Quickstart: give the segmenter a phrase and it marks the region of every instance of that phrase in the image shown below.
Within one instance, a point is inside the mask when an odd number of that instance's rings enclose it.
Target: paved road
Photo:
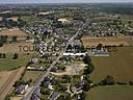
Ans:
[[[64,49],[64,50],[62,50],[57,58],[50,66],[47,70],[47,72],[45,72],[43,76],[39,79],[38,79],[34,85],[34,86],[31,87],[31,91],[30,91],[24,96],[22,100],[30,100],[31,97],[33,93],[36,89],[37,88],[39,87],[41,83],[44,79],[46,77],[49,75],[50,71],[56,64],[60,59],[61,57],[62,59],[64,51],[66,51],[67,48],[70,43],[74,41],[73,40],[77,37],[82,34],[81,31],[84,27],[85,25],[84,23],[78,30],[75,35],[74,35],[69,39],[67,44],[65,48]]]

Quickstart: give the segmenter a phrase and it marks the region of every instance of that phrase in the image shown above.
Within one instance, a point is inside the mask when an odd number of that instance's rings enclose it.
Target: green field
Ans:
[[[18,68],[26,65],[30,58],[30,55],[23,54],[19,54],[18,59],[11,59],[13,58],[13,54],[6,54],[6,58],[0,58],[0,71],[6,70],[10,70]]]
[[[109,87],[105,86],[107,87],[97,87],[92,89],[87,93],[86,94],[86,100],[133,100],[133,85],[132,87],[130,86],[107,86]]]
[[[36,80],[44,73],[40,71],[26,71],[25,76],[24,74],[23,80],[27,81],[32,79],[32,85],[35,81],[36,83]]]
[[[133,47],[119,47],[119,49],[118,47],[114,53],[113,51],[109,57],[91,57],[92,61],[92,64],[93,62],[95,68],[91,75],[91,79],[95,81],[99,81],[103,79],[108,75],[112,75],[116,80],[122,81],[126,81],[133,80]]]

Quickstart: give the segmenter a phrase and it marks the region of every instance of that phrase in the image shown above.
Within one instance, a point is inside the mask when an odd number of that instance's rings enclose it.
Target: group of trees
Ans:
[[[16,52],[13,56],[13,59],[18,59],[18,54]]]
[[[52,24],[52,27],[58,28],[62,28],[63,26],[62,22],[55,20],[54,20]]]
[[[17,21],[12,20],[10,17],[3,17],[2,21],[0,22],[2,23],[4,27],[10,28],[15,27],[20,27],[20,28],[24,26],[24,25],[27,23],[20,18],[20,16],[17,20]]]
[[[0,58],[6,58],[6,54],[4,53],[0,53]]]
[[[109,75],[107,75],[104,79],[99,82],[98,85],[102,86],[109,85],[116,85],[114,84],[121,85],[133,85],[133,81],[124,82],[115,80],[113,76]]]
[[[2,47],[4,43],[8,42],[7,41],[8,36],[6,35],[4,36],[0,36],[0,47]]]
[[[13,86],[16,87],[17,87],[21,85],[25,85],[28,84],[29,86],[32,81],[32,79],[27,80],[27,81],[21,79],[17,81],[16,81]]]
[[[0,47],[1,47],[5,44],[3,43],[7,43],[8,39],[8,36],[6,35],[1,35],[0,38]],[[17,40],[17,36],[12,36],[12,42],[16,42]]]
[[[6,58],[6,53],[0,53],[0,58]],[[12,58],[13,59],[18,59],[18,55],[19,54],[15,53]]]
[[[13,36],[12,38],[12,42],[16,42],[17,40],[17,36]]]
[[[94,67],[89,56],[87,55],[83,58],[83,62],[88,66],[85,66],[84,75],[88,75],[89,74],[94,70]]]
[[[98,84],[101,85],[114,85],[115,83],[115,81],[113,77],[109,75],[108,75]]]

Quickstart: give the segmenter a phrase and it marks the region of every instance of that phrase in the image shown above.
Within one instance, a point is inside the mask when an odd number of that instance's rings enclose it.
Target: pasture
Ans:
[[[10,53],[6,54],[6,58],[0,58],[0,71],[7,70],[11,70],[16,69],[20,67],[25,66],[30,59],[31,55],[22,54],[18,54],[18,58],[17,59],[13,59],[13,54],[8,54]]]
[[[115,85],[117,86],[111,86],[101,87],[97,87],[92,89],[88,92],[86,94],[86,100],[133,100],[133,94],[132,96],[133,92],[133,86],[119,86]]]
[[[92,61],[93,64],[95,68],[94,69],[94,70],[91,75],[91,79],[95,81],[99,81],[103,79],[108,75],[112,75],[113,76],[115,80],[122,81],[126,81],[133,80],[133,71],[132,73],[133,69],[133,47],[117,47],[115,52],[113,52],[109,55],[111,56],[105,57],[91,57]]]

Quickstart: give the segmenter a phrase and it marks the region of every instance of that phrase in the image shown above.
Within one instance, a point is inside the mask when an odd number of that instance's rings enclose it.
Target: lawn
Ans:
[[[92,64],[93,62],[95,68],[91,75],[91,79],[95,81],[99,81],[106,77],[107,75],[111,75],[117,80],[122,81],[126,81],[133,80],[133,71],[132,73],[133,69],[133,47],[121,47],[117,48],[117,51],[112,53],[111,54],[109,57],[91,57],[92,61]]]
[[[32,85],[35,81],[36,82],[37,79],[41,76],[43,76],[41,75],[45,72],[37,71],[26,71],[25,76],[24,74],[23,80],[27,81],[31,79],[32,79]]]
[[[30,55],[23,54],[19,54],[18,59],[11,59],[13,58],[13,54],[9,53],[7,55],[6,53],[6,58],[0,58],[0,71],[6,70],[10,70],[18,68],[26,65],[30,58]]]
[[[86,100],[133,100],[133,86],[108,86],[104,87],[97,87],[92,89],[87,93],[86,94]]]

